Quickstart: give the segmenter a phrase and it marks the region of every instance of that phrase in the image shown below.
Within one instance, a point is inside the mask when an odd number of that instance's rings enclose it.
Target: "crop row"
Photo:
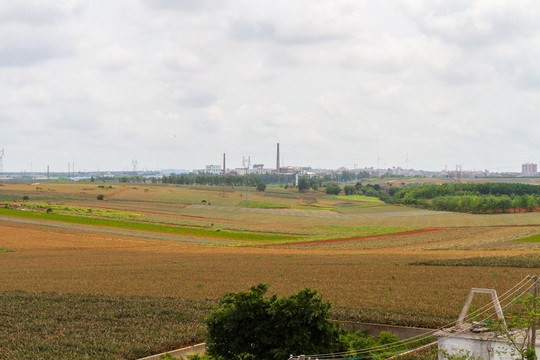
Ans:
[[[138,296],[119,296],[46,293],[31,293],[20,291],[0,291],[0,300],[0,359],[20,359],[134,359],[203,341],[206,332],[201,322],[208,313],[212,302],[200,300],[188,300],[181,298]]]

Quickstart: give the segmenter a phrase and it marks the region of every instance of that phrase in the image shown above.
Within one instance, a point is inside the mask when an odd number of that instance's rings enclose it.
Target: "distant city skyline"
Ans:
[[[222,163],[222,153],[227,153],[228,168],[242,167],[242,156],[250,156],[252,162],[274,168],[276,143],[280,143],[282,164],[317,168],[396,167],[431,170],[456,169],[521,172],[521,164],[540,162],[540,2],[532,0],[472,1],[387,0],[373,1],[336,0],[306,1],[262,0],[254,2],[247,0],[116,0],[21,0],[2,3],[0,12],[0,148],[6,149],[2,159],[3,171],[66,171],[70,163],[78,170],[129,170],[135,158],[139,169],[196,168]]]
[[[402,165],[392,166],[362,166],[353,163],[353,167],[342,166],[326,167],[315,167],[308,164],[300,165],[282,165],[283,168],[311,169],[315,171],[325,170],[332,171],[338,171],[341,169],[345,169],[349,171],[376,170],[384,171],[391,170],[397,170],[417,172],[440,173],[450,173],[454,172],[467,173],[481,173],[486,172],[495,174],[506,173],[511,173],[527,175],[531,175],[538,174],[537,169],[537,163],[531,162],[527,162],[519,165],[519,169],[515,170],[504,170],[494,171],[487,169],[468,169],[458,165],[454,167],[446,167],[442,169],[425,169],[401,166]],[[33,173],[37,174],[56,173],[64,174],[87,173],[99,173],[103,174],[110,173],[149,173],[179,171],[186,173],[195,172],[202,173],[206,172],[211,173],[221,174],[223,169],[222,164],[206,164],[191,168],[181,166],[177,167],[158,169],[125,167],[120,169],[76,169],[74,163],[69,163],[66,169],[51,169],[50,165],[45,170],[33,169],[28,170],[26,169],[13,171],[11,170],[3,170],[3,174],[16,174]],[[247,168],[251,171],[260,173],[273,172],[276,170],[276,166],[267,166],[262,163],[253,163]],[[244,164],[237,166],[226,166],[226,171],[243,170]]]

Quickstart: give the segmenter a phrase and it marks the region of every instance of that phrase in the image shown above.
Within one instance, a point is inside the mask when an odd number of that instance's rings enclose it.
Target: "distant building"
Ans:
[[[231,175],[234,174],[241,176],[245,175],[250,171],[243,168],[235,168],[235,169],[231,171]]]
[[[216,174],[220,174],[222,173],[222,169],[221,165],[206,165],[206,173]]]
[[[266,170],[264,168],[264,164],[254,164],[253,167],[253,172],[258,174],[262,174],[266,173]]]
[[[533,163],[524,163],[526,164],[522,164],[522,175],[532,175],[537,173],[537,164]]]
[[[302,175],[306,172],[301,168],[299,167],[289,166],[284,166],[280,167],[280,173],[283,174],[298,174]]]

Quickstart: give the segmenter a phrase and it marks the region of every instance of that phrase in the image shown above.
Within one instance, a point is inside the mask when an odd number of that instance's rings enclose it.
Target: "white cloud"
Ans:
[[[116,71],[124,69],[134,62],[138,56],[140,56],[136,50],[123,47],[117,45],[113,45],[104,49],[97,54],[97,62],[100,68],[106,71]]]
[[[76,0],[57,0],[53,1],[31,0],[19,0],[15,1],[5,1],[0,4],[0,23],[23,23],[32,26],[40,26],[53,24],[67,19],[72,14],[80,9],[80,1]]]
[[[534,34],[539,14],[537,2],[529,0],[518,0],[514,1],[502,0],[477,0],[473,1],[449,0],[419,0],[417,1],[395,1],[403,9],[424,33],[461,46],[470,47],[488,46],[506,39],[527,36]]]
[[[537,61],[540,42],[539,4],[531,0],[434,0],[359,2],[351,0],[319,1],[168,1],[42,1],[26,0],[0,3],[0,144],[11,157],[4,167],[19,170],[40,153],[59,158],[62,166],[69,160],[104,167],[126,166],[135,156],[165,167],[198,168],[227,152],[233,168],[243,155],[252,155],[253,161],[273,163],[276,142],[280,142],[289,164],[335,167],[355,163],[373,166],[378,153],[390,167],[393,160],[403,163],[402,153],[408,152],[415,167],[440,169],[451,160],[450,144],[462,148],[476,165],[503,144],[514,156],[540,157],[536,141],[539,135],[537,103],[540,99],[540,66]]]

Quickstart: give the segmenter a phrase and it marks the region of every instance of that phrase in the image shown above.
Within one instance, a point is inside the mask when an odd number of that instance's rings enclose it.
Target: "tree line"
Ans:
[[[407,186],[403,188],[388,188],[389,202],[416,206],[438,210],[479,213],[488,213],[524,210],[533,211],[540,203],[540,186],[512,183],[482,183],[478,184],[470,183],[457,183],[440,185],[428,184]]]
[[[161,178],[161,182],[167,184],[198,185],[220,185],[239,186],[246,184],[246,176],[239,176],[227,174],[224,179],[222,175],[205,173],[206,174],[177,174],[165,175]],[[300,177],[299,181],[303,181],[302,186],[306,186],[306,179],[308,188],[313,187],[315,181],[318,187],[327,182],[345,182],[369,178],[369,173],[365,172],[360,172],[356,173],[344,171],[341,173],[334,173],[310,178],[306,177]],[[256,186],[260,181],[268,185],[273,184],[283,185],[287,184],[294,183],[294,176],[290,174],[249,174],[247,177],[247,186]]]

